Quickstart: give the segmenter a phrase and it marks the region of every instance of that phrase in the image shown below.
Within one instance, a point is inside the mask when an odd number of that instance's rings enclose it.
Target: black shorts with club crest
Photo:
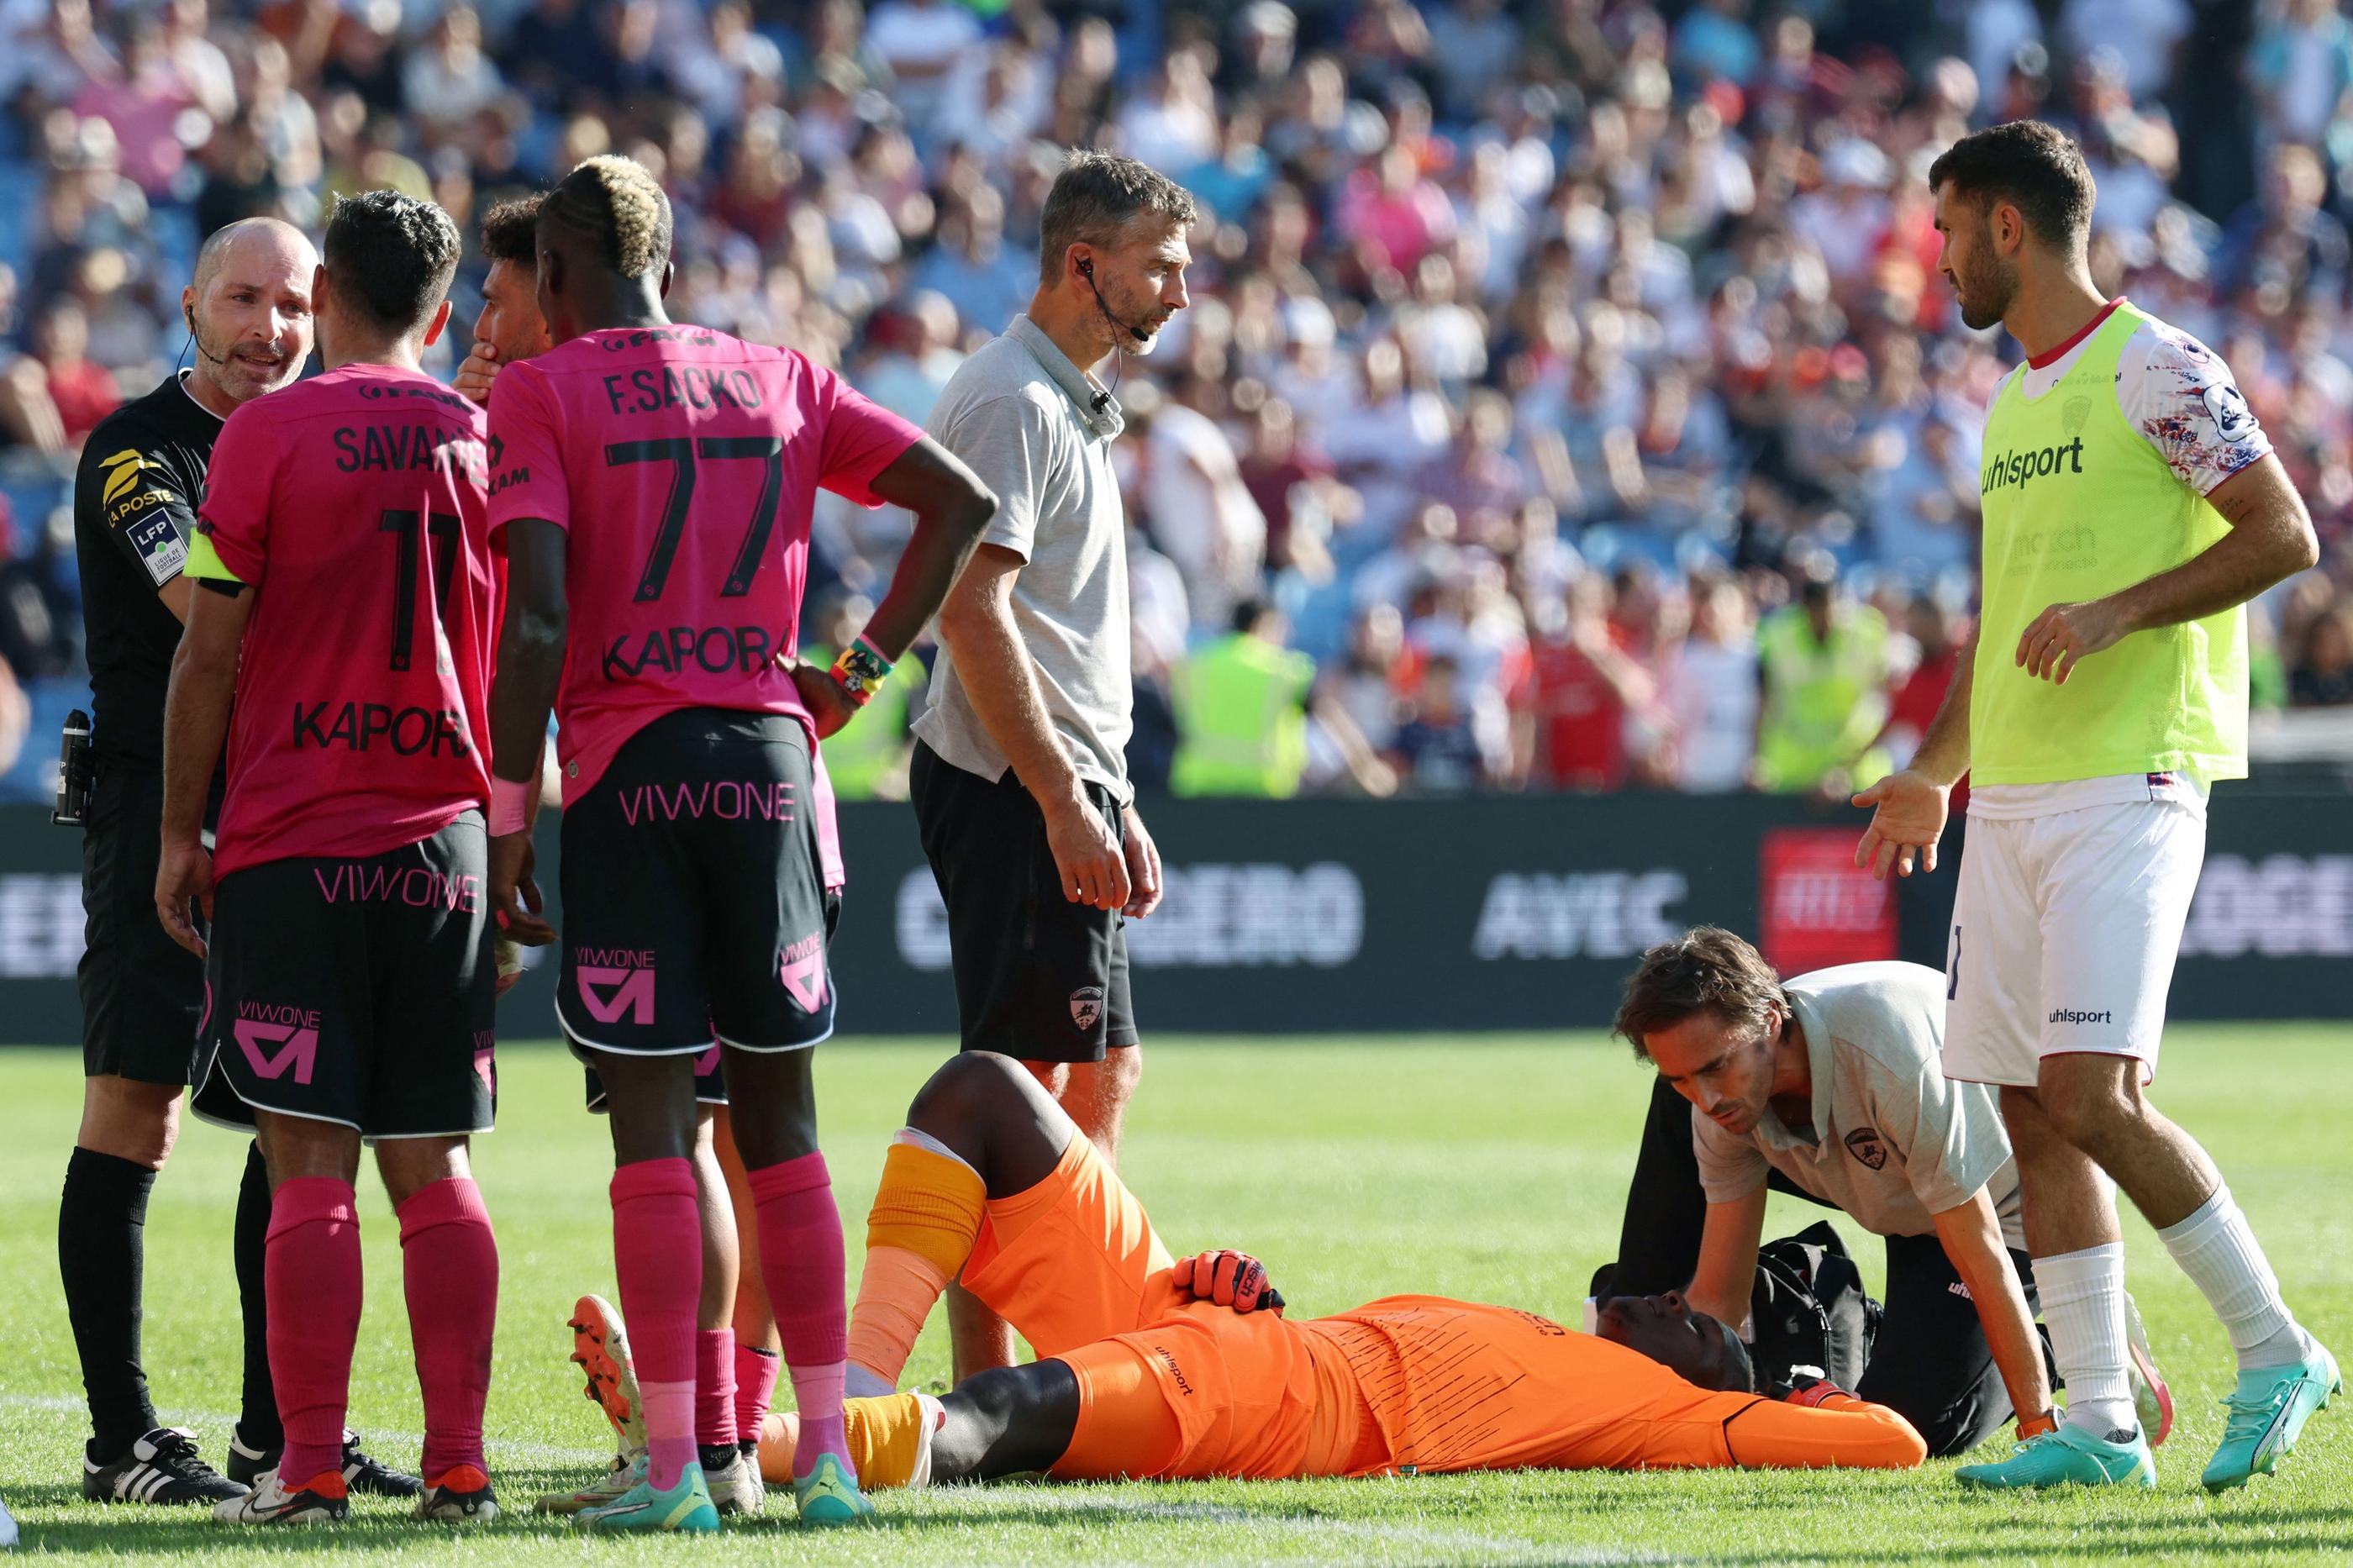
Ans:
[[[829,926],[812,790],[811,746],[803,725],[789,716],[704,708],[668,712],[627,740],[594,784],[563,811],[560,868],[564,953],[557,994],[558,1019],[575,1054],[704,1055],[714,1042],[760,1053],[807,1048],[832,1033],[836,999],[828,964]]]
[[[1091,1062],[1103,1060],[1107,1049],[1138,1045],[1122,913],[1072,903],[1062,888],[1040,808],[1012,772],[993,782],[945,761],[919,742],[911,763],[910,784],[923,844],[945,904],[964,1049],[994,1051],[1032,1062]],[[1090,782],[1086,792],[1118,842],[1124,844],[1124,816],[1111,790]]]
[[[242,868],[222,879],[216,892],[206,973],[207,1001],[198,1039],[204,1064],[192,1109],[206,1121],[250,1128],[255,1109],[347,1125],[373,1140],[472,1134],[492,1127],[496,1099],[493,931],[489,911],[487,838],[482,813],[471,808],[429,838],[370,857],[288,858]]]

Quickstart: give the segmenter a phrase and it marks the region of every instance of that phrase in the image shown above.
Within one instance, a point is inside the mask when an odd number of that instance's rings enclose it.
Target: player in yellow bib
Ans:
[[[2273,1469],[2340,1383],[2336,1362],[2287,1311],[2276,1278],[2212,1162],[2194,1139],[2148,1104],[2171,972],[2202,858],[2208,786],[2246,773],[2247,601],[2317,560],[2314,525],[2221,361],[2191,338],[2093,287],[2085,254],[2094,186],[2077,146],[2051,126],[2021,121],[1963,138],[1931,166],[1944,273],[1970,328],[2003,324],[2028,356],[2001,384],[1987,418],[1982,462],[1982,614],[1975,645],[1911,765],[1854,797],[1876,809],[1857,856],[1878,873],[1934,868],[1951,786],[1969,772],[1971,824],[1949,939],[1946,1074],[1996,1084],[2020,1168],[2025,1233],[2068,1405],[2066,1422],[2002,1462],[1960,1469],[1963,1484],[2010,1489],[2072,1483],[2154,1485],[2154,1469],[2128,1390],[2122,1244],[2109,1177],[2140,1209],[2226,1327],[2240,1366],[2225,1436],[2202,1480],[2217,1491]]]

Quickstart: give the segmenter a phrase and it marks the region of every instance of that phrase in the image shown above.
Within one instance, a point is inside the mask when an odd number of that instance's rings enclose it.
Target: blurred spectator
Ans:
[[[1888,709],[1886,726],[1880,739],[1890,770],[1906,767],[1917,751],[1959,670],[1968,635],[1967,623],[1932,595],[1923,594],[1913,597],[1906,615],[1906,631],[1916,654],[1910,668],[1896,684]]]
[[[2353,705],[2353,600],[2341,599],[2311,621],[2305,634],[2303,647],[2289,673],[2289,695],[2291,705],[2301,707]]]
[[[1514,727],[1513,776],[1534,787],[1593,792],[1623,788],[1629,774],[1627,721],[1629,710],[1648,704],[1655,689],[1651,676],[1617,644],[1610,619],[1612,591],[1607,579],[1590,572],[1571,583],[1556,621],[1529,646],[1526,667],[1511,695]]]
[[[421,121],[429,134],[447,135],[492,103],[504,87],[499,69],[480,50],[480,21],[471,6],[455,4],[439,16],[423,46],[408,55],[403,72],[404,108]]]
[[[1307,760],[1305,708],[1314,685],[1314,661],[1283,645],[1287,635],[1279,614],[1264,601],[1249,598],[1234,606],[1231,632],[1201,647],[1170,670],[1170,690],[1179,737],[1170,784],[1179,795],[1243,795],[1284,799],[1297,794]]]
[[[1455,660],[1441,654],[1430,659],[1422,675],[1421,682],[1391,741],[1389,762],[1415,794],[1445,795],[1464,793],[1488,784],[1496,773],[1488,749],[1481,743],[1472,714],[1461,700]]]
[[[1004,202],[991,187],[981,186],[967,195],[960,209],[943,217],[933,247],[913,270],[912,286],[944,297],[961,322],[987,334],[999,333],[1028,304],[1039,285],[1039,261],[1033,249],[1007,243]]]
[[[871,399],[919,426],[965,356],[955,347],[957,319],[954,306],[940,293],[926,291],[910,296],[902,310],[877,313],[869,325],[869,344],[876,353],[855,380],[860,390]]]
[[[1127,408],[1144,436],[1142,506],[1155,541],[1181,571],[1196,624],[1228,616],[1258,584],[1265,560],[1267,521],[1243,479],[1231,440],[1200,407],[1208,391],[1201,377],[1188,374],[1176,376],[1166,397],[1129,398]]]
[[[2266,8],[2245,61],[2245,78],[2257,109],[2273,138],[2316,148],[2324,145],[2353,85],[2353,28],[2334,0],[2286,0],[2284,5]]]
[[[1733,582],[1718,579],[1694,587],[1691,630],[1663,673],[1662,698],[1673,724],[1676,787],[1694,793],[1730,793],[1747,784],[1759,697],[1757,652],[1746,598]]]
[[[1402,617],[1394,605],[1384,604],[1367,609],[1354,622],[1345,654],[1319,676],[1310,715],[1307,786],[1326,791],[1346,788],[1378,797],[1392,795],[1398,786],[1397,773],[1382,755],[1393,752],[1400,718],[1400,696],[1396,683],[1405,651]]]
[[[121,13],[113,37],[120,63],[116,71],[90,82],[72,100],[76,113],[103,121],[112,129],[121,154],[121,168],[151,199],[168,194],[186,155],[179,132],[180,116],[196,106],[196,93],[172,58],[162,22],[153,12],[139,10]]]
[[[47,392],[57,411],[67,449],[78,452],[90,431],[123,401],[114,374],[87,358],[88,321],[79,306],[69,298],[46,311],[35,326],[34,354],[45,370]]]
[[[943,85],[957,56],[980,44],[981,26],[969,8],[944,0],[882,0],[868,14],[862,42],[893,77],[893,99],[911,124],[926,127],[941,97]]]
[[[1755,763],[1757,785],[1771,792],[1838,795],[1866,786],[1889,771],[1886,754],[1877,744],[1888,714],[1888,629],[1882,613],[1842,592],[1826,565],[1815,564],[1805,578],[1799,602],[1773,613],[1761,626],[1758,640],[1762,693]]]

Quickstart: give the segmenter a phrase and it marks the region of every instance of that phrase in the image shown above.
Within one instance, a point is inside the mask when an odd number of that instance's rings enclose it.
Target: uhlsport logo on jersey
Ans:
[[[2048,1023],[2064,1025],[2107,1024],[2113,1020],[2111,1010],[2089,1011],[2068,1008],[2059,1008],[2050,1012]]]
[[[647,1026],[654,1022],[655,994],[655,950],[582,948],[575,956],[575,991],[593,1020],[603,1025],[622,1021]]]
[[[316,1009],[248,1002],[239,1004],[237,1017],[231,1021],[232,1033],[253,1071],[264,1079],[278,1079],[290,1073],[296,1084],[310,1085],[314,1072],[321,1013]]]
[[[1989,495],[2004,488],[2022,487],[2055,473],[2081,476],[2084,471],[2082,460],[2083,440],[2079,435],[2064,445],[2010,450],[1992,456],[1981,471],[1981,492]]]

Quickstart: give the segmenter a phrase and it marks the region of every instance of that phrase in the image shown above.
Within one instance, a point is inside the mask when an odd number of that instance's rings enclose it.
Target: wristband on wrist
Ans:
[[[831,677],[844,689],[854,707],[863,708],[894,668],[892,661],[884,658],[865,635],[861,634],[839,654],[830,670]]]
[[[533,784],[494,777],[487,825],[490,837],[501,837],[523,831],[528,824],[528,805]]]
[[[2021,1415],[2016,1425],[2018,1440],[2022,1441],[2056,1431],[2059,1424],[2058,1412],[2053,1408],[2046,1407],[2042,1412],[2031,1415]]]

